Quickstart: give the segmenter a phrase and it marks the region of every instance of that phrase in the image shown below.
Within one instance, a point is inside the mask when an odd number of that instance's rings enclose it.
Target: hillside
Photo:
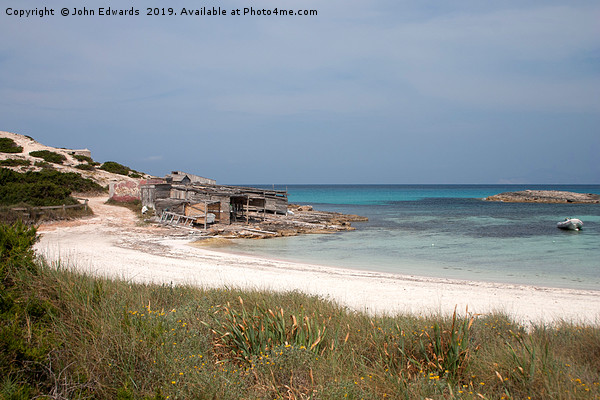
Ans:
[[[17,172],[38,171],[45,169],[52,169],[62,172],[74,172],[92,180],[103,186],[107,186],[110,181],[135,181],[141,178],[147,178],[149,175],[132,170],[124,170],[125,175],[100,169],[104,166],[111,171],[116,171],[122,166],[113,162],[99,163],[94,161],[89,150],[85,149],[79,150],[51,147],[40,143],[28,136],[8,132],[0,131],[0,140],[3,146],[0,150],[0,166],[11,169]]]

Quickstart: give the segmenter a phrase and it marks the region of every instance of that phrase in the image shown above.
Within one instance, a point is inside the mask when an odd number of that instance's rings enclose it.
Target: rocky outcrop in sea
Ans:
[[[524,190],[526,191],[510,192],[506,192],[484,198],[488,201],[515,202],[522,203],[575,203],[596,204],[600,204],[600,195],[588,193],[588,194],[564,191],[542,190]]]

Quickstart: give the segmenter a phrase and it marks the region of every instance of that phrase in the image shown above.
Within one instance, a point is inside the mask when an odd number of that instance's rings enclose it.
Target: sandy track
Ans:
[[[139,282],[187,284],[209,287],[234,287],[264,289],[281,291],[298,290],[332,299],[353,309],[375,313],[413,312],[418,313],[451,313],[456,305],[462,311],[468,306],[470,312],[484,313],[496,310],[505,311],[521,322],[548,323],[564,320],[586,323],[600,324],[600,291],[587,291],[428,278],[343,269],[237,255],[197,248],[189,245],[191,238],[187,233],[177,234],[172,230],[139,225],[135,216],[129,209],[104,204],[105,198],[89,199],[96,216],[85,220],[40,226],[41,240],[36,246],[37,251],[53,262],[60,262],[81,271]]]

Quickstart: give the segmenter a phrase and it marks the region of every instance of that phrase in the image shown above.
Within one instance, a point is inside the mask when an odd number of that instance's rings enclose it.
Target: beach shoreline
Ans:
[[[392,270],[388,268],[374,265],[367,268],[346,263],[342,261],[337,263],[324,260],[315,262],[308,260],[304,260],[300,257],[296,258],[289,258],[279,255],[270,254],[263,251],[255,252],[249,251],[245,248],[242,250],[238,249],[234,243],[228,244],[204,245],[199,243],[209,238],[203,237],[196,241],[192,239],[187,245],[213,252],[243,257],[262,259],[270,261],[294,264],[314,266],[325,268],[337,269],[350,272],[354,271],[359,273],[387,275],[407,280],[448,282],[458,284],[468,284],[472,283],[498,285],[509,287],[533,287],[541,289],[563,289],[578,292],[588,292],[600,294],[600,290],[597,286],[583,287],[573,286],[556,280],[551,283],[546,280],[541,283],[535,283],[521,277],[516,279],[512,275],[499,280],[494,277],[485,276],[469,271],[469,275],[478,275],[474,279],[450,274],[446,277],[441,277],[429,271],[431,267],[437,264],[433,261],[415,261],[411,265],[420,272],[414,274]],[[402,261],[403,265],[407,263],[406,259]],[[232,240],[249,240],[236,238]]]
[[[208,288],[218,287],[276,291],[299,291],[329,299],[355,310],[375,314],[412,313],[416,315],[435,314],[451,315],[455,308],[462,313],[466,311],[477,314],[503,312],[522,324],[552,323],[563,321],[600,325],[600,291],[568,289],[426,277],[349,269],[242,255],[201,248],[189,244],[194,240],[193,235],[154,226],[141,226],[131,211],[122,207],[105,205],[103,197],[89,200],[96,216],[85,220],[43,225],[38,229],[42,237],[36,245],[37,252],[49,261],[87,273],[143,283],[193,285]]]

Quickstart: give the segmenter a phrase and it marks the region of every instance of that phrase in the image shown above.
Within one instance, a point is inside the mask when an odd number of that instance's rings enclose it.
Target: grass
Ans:
[[[205,289],[187,286],[141,284],[80,274],[59,265],[53,266],[33,257],[30,248],[35,240],[35,229],[18,224],[0,229],[1,262],[0,287],[0,398],[34,398],[165,399],[427,399],[598,399],[600,395],[600,327],[565,323],[526,329],[504,314],[474,315],[464,312],[448,316],[422,316],[416,315],[372,316],[350,310],[329,300],[296,292],[278,293],[229,288]]]

